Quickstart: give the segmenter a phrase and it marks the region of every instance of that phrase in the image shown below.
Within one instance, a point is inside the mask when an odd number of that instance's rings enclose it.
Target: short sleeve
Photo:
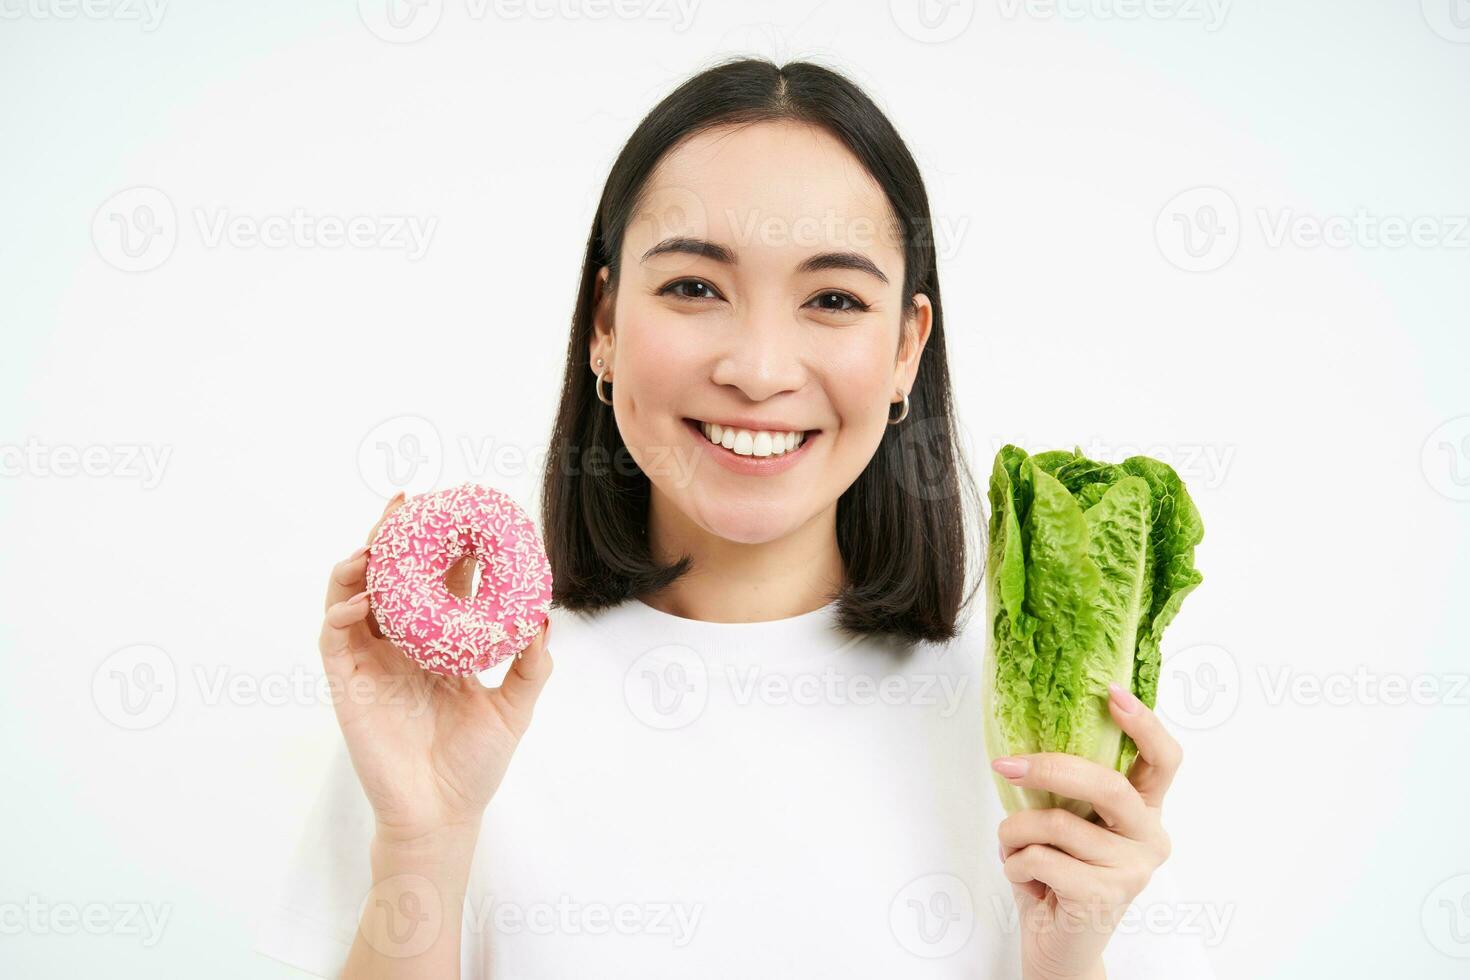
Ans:
[[[369,852],[374,826],[372,811],[353,770],[345,745],[339,745],[273,904],[267,910],[257,935],[255,951],[320,977],[339,977],[357,932],[360,908],[371,887]]]
[[[1155,871],[1146,887],[1135,899],[1104,951],[1103,959],[1108,977],[1120,980],[1216,980],[1204,949],[1223,939],[1222,931],[1228,923],[1228,907],[1216,901],[1192,900],[1179,894],[1175,880],[1166,866]]]

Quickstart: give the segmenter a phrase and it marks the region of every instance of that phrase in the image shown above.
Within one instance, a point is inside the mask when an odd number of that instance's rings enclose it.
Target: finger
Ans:
[[[333,567],[326,592],[324,609],[347,599],[364,588],[369,546],[374,539],[384,519],[402,503],[402,493],[391,498],[377,522],[369,533],[365,544]]]
[[[1009,854],[1003,865],[1004,876],[1014,885],[1024,887],[1037,883],[1049,887],[1063,897],[1083,897],[1094,893],[1096,870],[1059,850],[1043,844],[1033,844]],[[1027,887],[1028,893],[1035,894],[1034,890]]]
[[[324,603],[324,611],[341,602],[345,601],[365,587],[365,577],[368,548],[363,546],[332,567]]]
[[[1147,805],[1159,808],[1182,762],[1182,747],[1168,732],[1156,714],[1134,695],[1116,684],[1110,684],[1109,709],[1114,720],[1137,744],[1139,754],[1127,776]]]
[[[1136,789],[1121,773],[1081,757],[1063,753],[1036,753],[998,758],[992,762],[992,768],[1015,786],[1049,791],[1068,798],[1090,803],[1109,828],[1135,840],[1143,840],[1148,836],[1151,826],[1147,807]]]
[[[355,665],[352,649],[351,636],[352,628],[361,622],[367,615],[369,605],[365,591],[330,606],[324,615],[319,642],[324,667],[329,677],[344,679],[350,676]]]
[[[549,617],[532,643],[517,655],[498,688],[491,695],[501,703],[512,729],[519,735],[524,734],[529,725],[535,704],[551,672],[552,665],[548,643],[550,620]]]
[[[1012,882],[1013,889],[1018,893],[1018,897],[1022,896],[1034,902],[1044,899],[1046,894],[1046,886],[1040,882],[1034,881],[1024,882]],[[998,848],[1000,860],[1003,866],[1017,849],[1001,843]],[[1022,911],[1026,911],[1023,906]]]
[[[1114,866],[1121,855],[1120,838],[1108,830],[1072,812],[1059,808],[1020,810],[1000,822],[998,834],[1003,850],[1003,861],[1008,851],[1019,850],[1033,844],[1049,845],[1081,861],[1098,866]]]

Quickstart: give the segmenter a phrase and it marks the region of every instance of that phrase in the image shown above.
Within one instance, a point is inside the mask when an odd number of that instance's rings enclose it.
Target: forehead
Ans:
[[[863,252],[882,264],[902,260],[895,218],[881,187],[843,143],[821,128],[788,120],[718,127],[689,137],[666,154],[650,177],[626,234],[626,245],[634,257],[668,236],[702,237],[733,248],[742,262],[758,250],[795,250],[801,253],[847,249]]]

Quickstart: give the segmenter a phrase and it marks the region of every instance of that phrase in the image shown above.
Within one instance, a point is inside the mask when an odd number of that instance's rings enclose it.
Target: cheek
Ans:
[[[887,348],[875,343],[850,346],[834,352],[825,362],[823,371],[825,388],[843,429],[854,432],[876,432],[881,436],[881,426],[885,424],[884,406],[898,395],[893,381],[893,363]]]
[[[681,403],[692,379],[698,377],[699,352],[691,349],[686,332],[681,332],[675,325],[661,322],[658,310],[619,309],[614,376],[612,385],[625,440],[631,442],[654,442],[669,437],[669,426],[677,422],[675,406]]]

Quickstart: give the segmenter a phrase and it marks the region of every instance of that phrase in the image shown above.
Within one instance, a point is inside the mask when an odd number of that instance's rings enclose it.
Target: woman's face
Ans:
[[[617,424],[628,450],[653,484],[653,508],[670,503],[689,521],[730,542],[759,543],[781,538],[830,508],[866,467],[883,436],[892,407],[911,386],[929,330],[932,310],[922,293],[902,351],[904,258],[896,224],[881,188],[842,144],[822,129],[786,122],[714,129],[688,139],[660,162],[622,244],[620,281],[614,293],[600,292],[590,363],[595,373],[608,372]],[[717,446],[699,423],[726,423]]]

